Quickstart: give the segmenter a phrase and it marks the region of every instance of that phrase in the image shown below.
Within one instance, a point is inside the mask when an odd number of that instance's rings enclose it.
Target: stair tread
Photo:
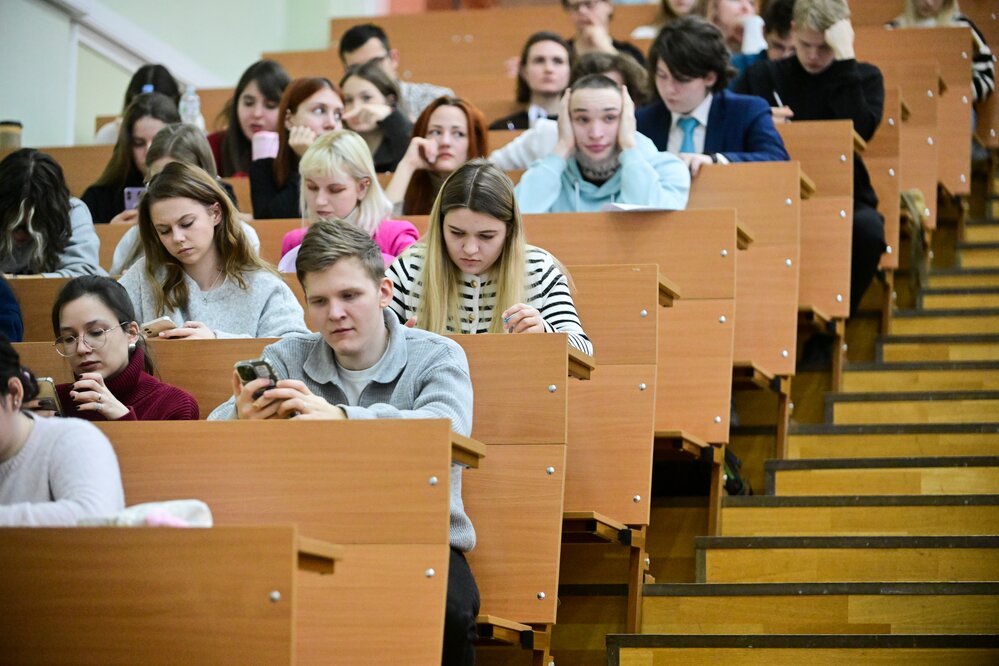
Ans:
[[[768,596],[791,595],[983,595],[999,595],[999,582],[887,582],[883,583],[674,583],[645,585],[644,592],[645,597],[668,596]]]
[[[789,432],[790,436],[799,435],[860,435],[869,434],[873,435],[882,434],[943,434],[952,433],[956,434],[973,433],[999,434],[999,424],[989,423],[891,424],[854,424],[838,425],[837,424],[795,424],[791,426]]]
[[[986,535],[976,536],[963,536],[698,536],[694,537],[695,549],[849,549],[857,548],[874,549],[889,549],[978,548],[999,548],[999,536]]]
[[[999,636],[992,634],[941,635],[915,634],[833,634],[703,635],[681,634],[677,635],[655,634],[606,634],[607,650],[612,651],[622,647],[679,647],[746,648],[848,648],[868,649],[881,648],[890,649],[913,648],[999,648]]]
[[[999,505],[999,495],[847,495],[825,496],[778,496],[755,495],[751,496],[728,496],[723,498],[723,508],[786,508],[883,506],[902,507],[943,506],[988,506]]]
[[[763,464],[766,470],[855,469],[937,468],[942,467],[990,467],[999,466],[999,456],[926,456],[918,457],[908,456],[906,457],[860,458],[789,459],[785,460],[768,460]]]

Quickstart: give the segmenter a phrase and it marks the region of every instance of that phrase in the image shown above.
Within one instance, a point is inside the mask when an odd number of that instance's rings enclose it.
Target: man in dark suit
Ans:
[[[659,100],[636,111],[637,130],[652,140],[660,150],[675,153],[687,164],[693,177],[706,164],[754,161],[783,161],[789,158],[782,140],[775,130],[769,105],[760,98],[731,93],[725,89],[733,72],[722,34],[716,27],[700,18],[688,17],[675,21],[663,28],[650,49],[650,73],[655,82]]]

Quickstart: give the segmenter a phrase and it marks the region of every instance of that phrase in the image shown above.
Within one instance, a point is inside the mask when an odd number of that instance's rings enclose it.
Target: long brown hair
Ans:
[[[141,169],[134,162],[132,150],[134,126],[141,118],[150,117],[160,120],[165,124],[180,123],[181,119],[175,102],[164,94],[153,92],[137,95],[125,110],[120,131],[110,159],[104,170],[93,185],[121,188],[128,182],[141,182]]]
[[[436,99],[427,106],[414,123],[412,137],[425,137],[429,128],[430,118],[434,111],[443,106],[455,106],[462,110],[467,120],[469,141],[467,159],[470,160],[479,157],[485,157],[488,153],[488,132],[486,120],[482,112],[472,104],[462,99],[448,96],[443,96]],[[428,214],[438,193],[427,170],[420,170],[413,174],[403,199],[403,211],[408,214]]]
[[[339,89],[328,79],[324,77],[295,78],[287,87],[282,95],[278,113],[279,150],[273,164],[273,171],[275,182],[279,188],[284,187],[291,175],[297,172],[299,158],[293,149],[288,145],[289,135],[289,130],[286,125],[286,117],[290,114],[294,114],[301,103],[323,88],[331,89],[342,101],[342,95]]]
[[[174,162],[166,165],[162,171],[152,179],[146,192],[141,198],[138,209],[140,237],[144,251],[146,278],[154,295],[155,305],[158,316],[171,309],[187,308],[189,295],[184,278],[185,273],[183,264],[167,251],[153,226],[150,207],[159,201],[176,198],[191,199],[206,207],[218,205],[222,219],[215,228],[213,242],[227,277],[235,280],[243,290],[249,288],[243,272],[258,270],[266,270],[276,274],[273,267],[259,258],[243,231],[238,211],[216,180],[199,167],[179,162]],[[162,268],[166,271],[161,283],[157,271]]]
[[[227,124],[222,144],[222,163],[216,166],[222,176],[230,176],[238,172],[248,172],[252,154],[251,140],[244,135],[239,120],[239,111],[240,99],[248,84],[255,82],[263,97],[271,103],[280,103],[282,95],[289,83],[290,78],[281,65],[275,61],[261,60],[248,67],[239,80],[233,95],[227,102],[223,111]]]

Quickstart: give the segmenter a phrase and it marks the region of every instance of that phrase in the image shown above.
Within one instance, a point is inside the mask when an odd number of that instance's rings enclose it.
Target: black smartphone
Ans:
[[[234,367],[243,384],[261,378],[267,378],[271,380],[271,386],[261,388],[254,392],[253,398],[257,399],[267,390],[275,385],[278,380],[276,373],[270,363],[262,357],[257,359],[245,360],[237,362]]]

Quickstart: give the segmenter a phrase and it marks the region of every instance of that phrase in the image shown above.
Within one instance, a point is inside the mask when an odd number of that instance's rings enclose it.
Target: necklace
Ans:
[[[219,269],[217,277],[215,279],[208,289],[202,292],[203,300],[204,304],[208,302],[209,294],[219,283],[219,279],[223,277],[223,269]]]

